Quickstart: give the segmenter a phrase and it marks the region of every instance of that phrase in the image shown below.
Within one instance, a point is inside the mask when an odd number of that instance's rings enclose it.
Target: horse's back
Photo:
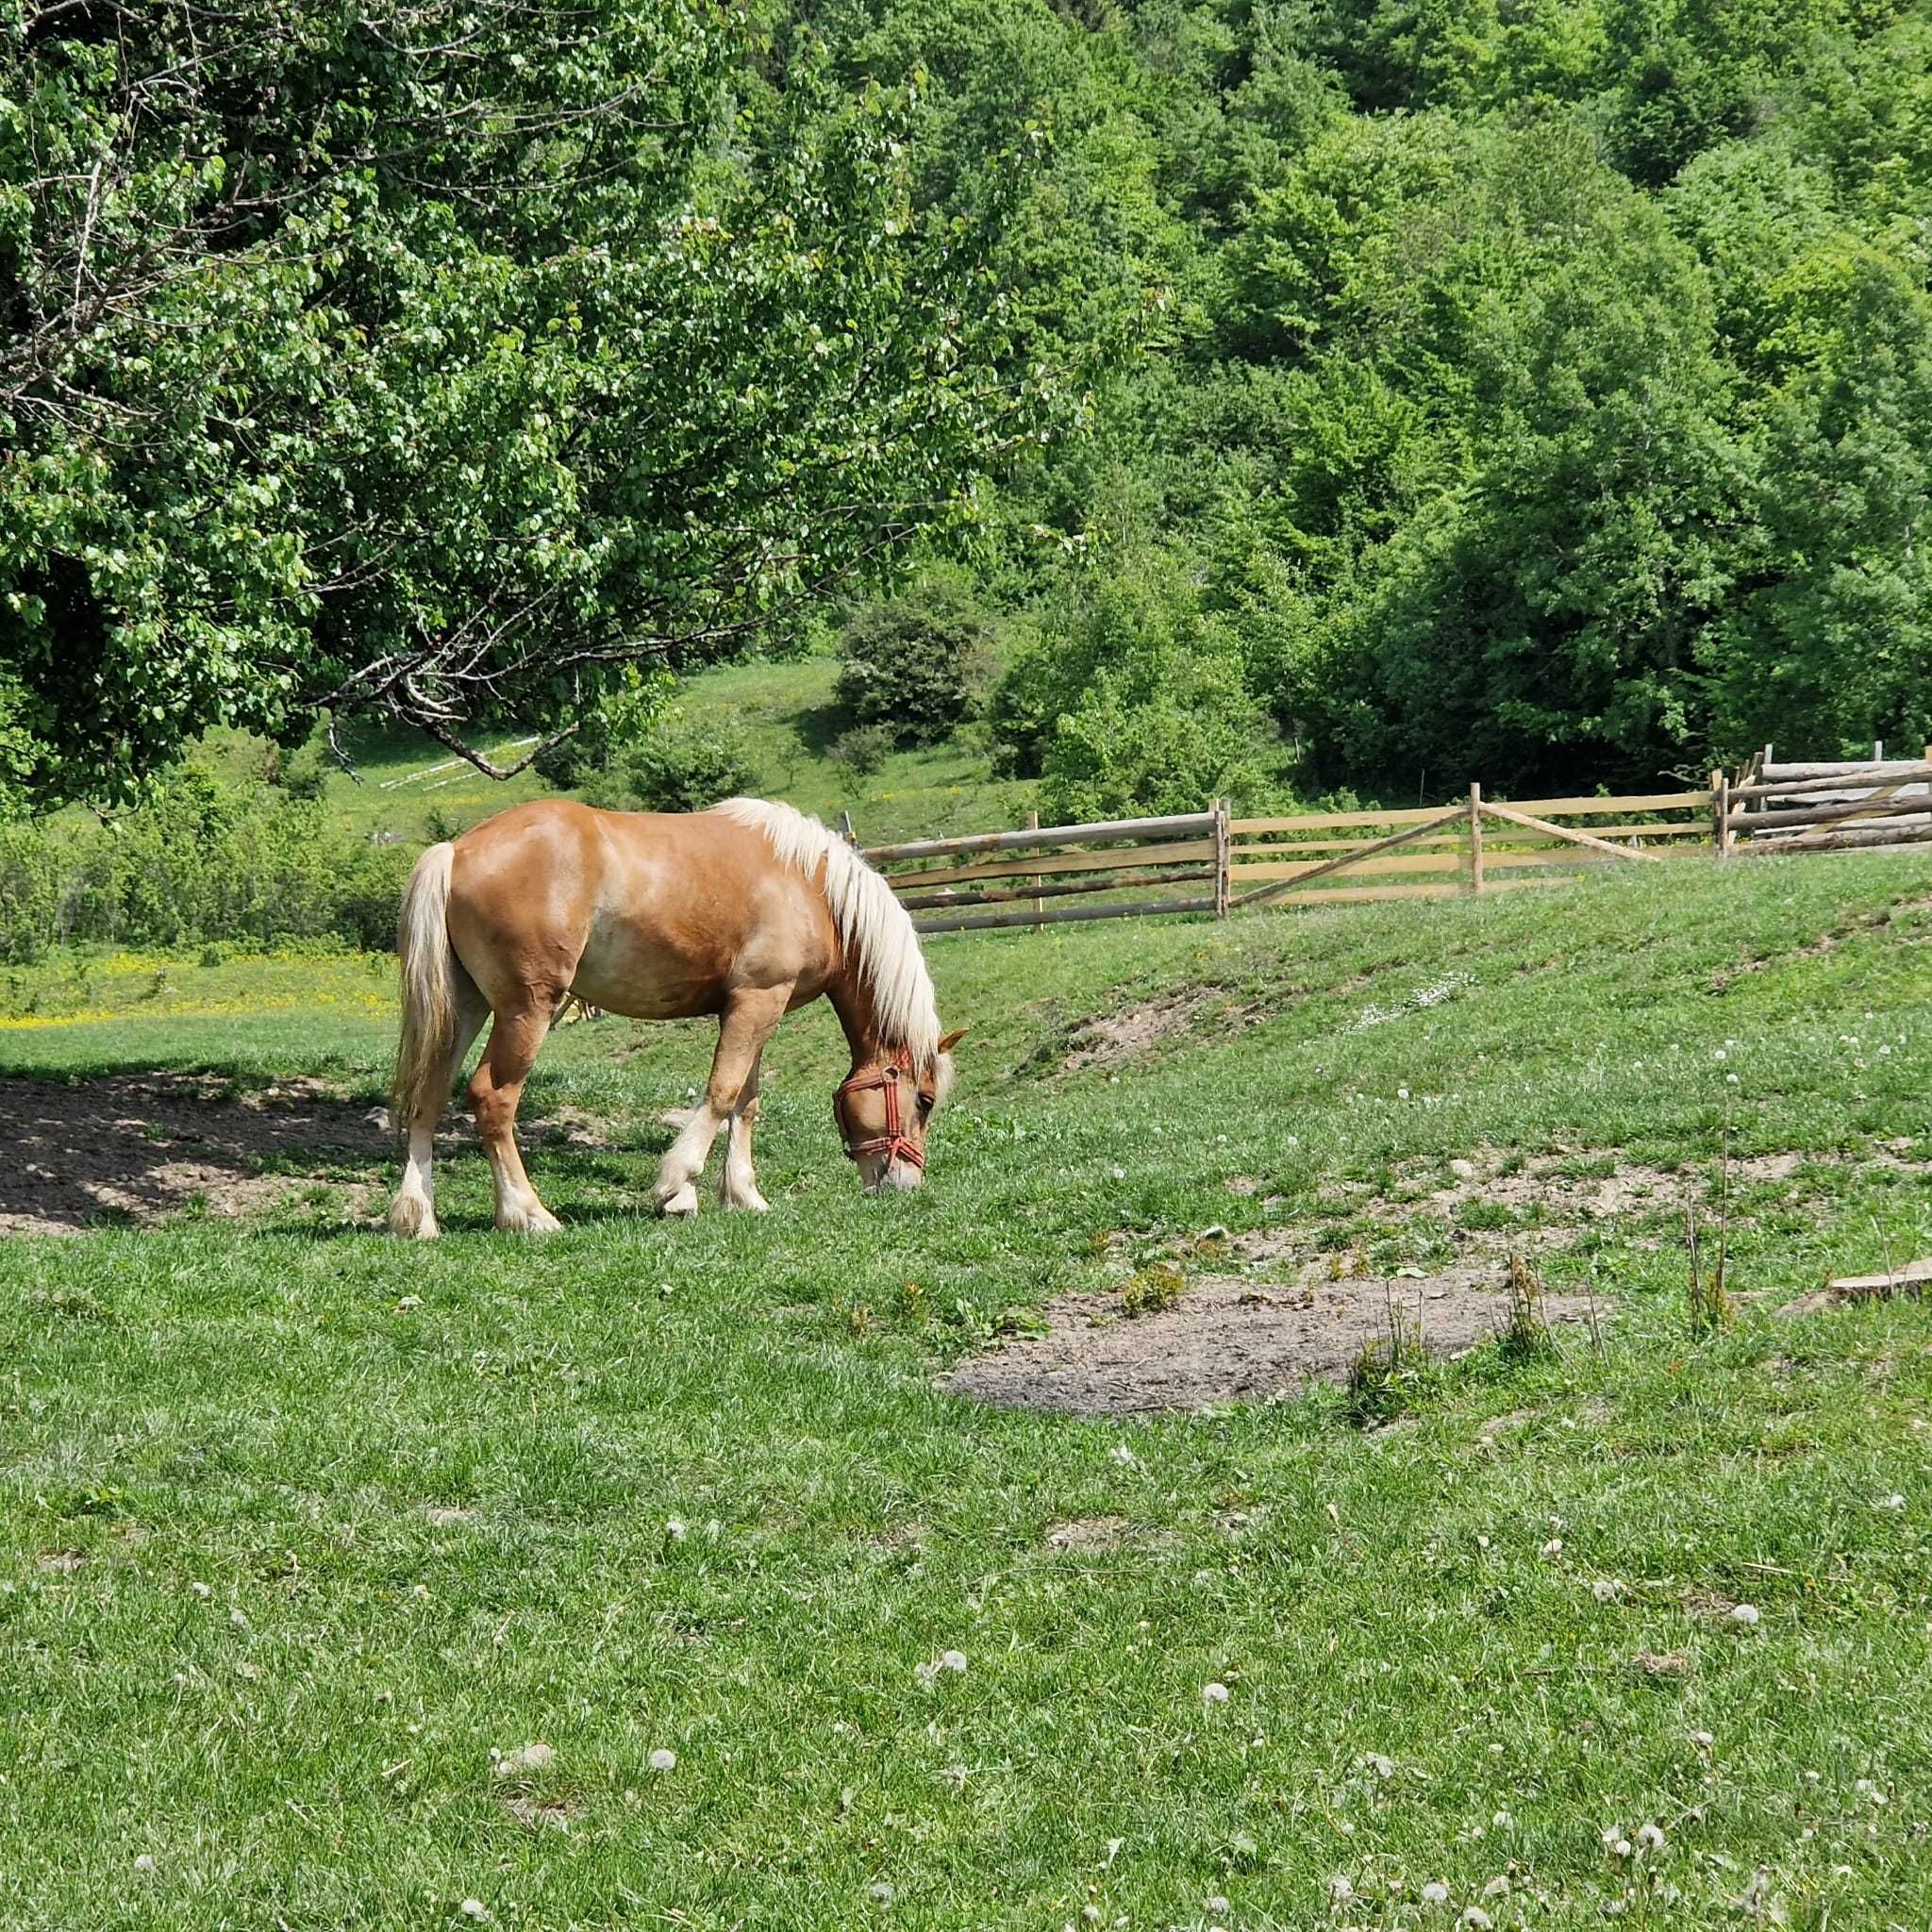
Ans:
[[[809,963],[822,949],[797,874],[786,874],[762,834],[723,814],[610,813],[569,800],[543,800],[509,808],[455,841],[450,924],[458,957],[490,993],[489,977],[574,990],[589,1003],[639,1017],[681,1016],[715,1010],[746,960]],[[472,964],[472,949],[487,956]]]

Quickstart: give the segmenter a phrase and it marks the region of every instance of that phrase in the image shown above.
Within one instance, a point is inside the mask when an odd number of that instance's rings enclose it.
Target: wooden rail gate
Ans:
[[[995,832],[868,847],[863,856],[884,872],[923,932],[935,933],[1167,914],[1226,912],[1261,905],[1301,906],[1479,894],[1561,884],[1594,866],[1909,843],[1932,839],[1932,746],[1922,760],[1857,762],[1774,764],[1768,746],[1734,776],[1713,772],[1708,789],[1617,796],[1579,796],[1505,803],[1486,799],[1478,784],[1452,807],[1235,819],[1219,800],[1199,813]]]

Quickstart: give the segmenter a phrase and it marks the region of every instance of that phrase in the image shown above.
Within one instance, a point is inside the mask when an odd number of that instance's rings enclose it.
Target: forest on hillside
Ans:
[[[1769,739],[1804,754],[1932,739],[1932,576],[1922,529],[1932,475],[1932,24],[1912,0],[804,0],[746,10],[610,0],[568,8],[477,0],[352,9],[291,0],[143,9],[7,0],[12,64],[0,108],[0,789],[17,804],[124,795],[217,724],[298,741],[323,708],[395,717],[452,744],[507,725],[580,730],[559,759],[597,755],[650,708],[661,671],[835,638],[854,729],[901,743],[974,720],[992,761],[1068,814],[1323,793],[1435,798],[1477,778],[1518,794],[1695,776]]]

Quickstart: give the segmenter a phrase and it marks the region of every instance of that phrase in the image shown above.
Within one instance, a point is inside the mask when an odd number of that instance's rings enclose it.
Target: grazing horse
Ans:
[[[696,1187],[720,1129],[729,1128],[721,1195],[726,1206],[763,1212],[751,1160],[762,1050],[785,1013],[823,995],[830,999],[851,1047],[851,1073],[834,1094],[835,1122],[866,1190],[916,1188],[923,1174],[927,1124],[949,1085],[957,1032],[941,1039],[932,987],[910,919],[885,881],[845,841],[787,805],[736,798],[697,815],[614,813],[556,799],[516,807],[423,854],[405,890],[399,929],[404,1006],[391,1120],[407,1138],[406,1170],[388,1219],[393,1233],[424,1239],[438,1234],[431,1195],[432,1135],[484,1018],[494,1016],[489,1044],[467,1089],[495,1183],[497,1226],[533,1233],[558,1227],[528,1182],[513,1133],[519,1098],[544,1038],[568,998],[640,1019],[718,1015],[720,1037],[705,1095],[662,1159],[652,1195],[664,1214],[695,1213]]]

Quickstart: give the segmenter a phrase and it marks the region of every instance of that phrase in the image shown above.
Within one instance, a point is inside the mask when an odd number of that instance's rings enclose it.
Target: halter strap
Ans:
[[[904,1048],[872,1072],[854,1074],[835,1090],[835,1104],[854,1092],[881,1089],[885,1094],[886,1134],[845,1146],[846,1157],[855,1160],[883,1151],[888,1166],[900,1159],[916,1169],[924,1170],[924,1152],[904,1134],[899,1091],[900,1077],[910,1074],[910,1052]]]

